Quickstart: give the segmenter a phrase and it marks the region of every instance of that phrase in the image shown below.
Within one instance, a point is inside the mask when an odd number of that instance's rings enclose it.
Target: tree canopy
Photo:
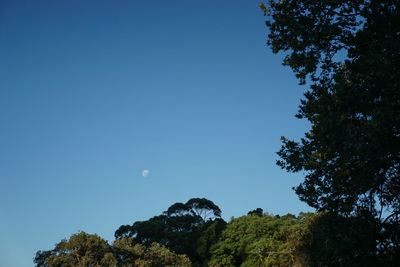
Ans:
[[[329,210],[342,213],[349,213],[362,208],[381,215],[386,214],[397,220],[400,212],[400,41],[400,25],[399,0],[389,1],[363,0],[355,1],[330,1],[286,0],[284,1],[270,1],[268,7],[262,5],[267,17],[267,25],[270,31],[268,35],[268,44],[275,53],[282,51],[285,55],[283,63],[291,68],[299,79],[301,84],[308,82],[310,86],[301,103],[298,117],[311,121],[311,130],[299,141],[294,141],[283,138],[283,147],[278,153],[281,158],[277,164],[291,172],[305,171],[306,175],[303,183],[296,187],[296,193],[311,206],[321,210]]]
[[[387,254],[393,263],[400,260],[400,10],[400,2],[396,0],[379,1],[375,0],[340,1],[324,0],[319,1],[299,0],[272,0],[267,4],[261,4],[267,19],[266,23],[269,30],[267,43],[274,53],[282,52],[284,56],[283,64],[291,68],[302,85],[309,84],[309,88],[301,101],[297,117],[307,119],[311,124],[311,128],[299,142],[282,137],[283,144],[278,154],[281,158],[276,163],[287,171],[304,173],[305,179],[295,190],[301,200],[320,211],[329,213],[328,220],[320,220],[314,226],[329,228],[335,233],[343,232],[340,225],[352,225],[355,221],[362,222],[366,225],[373,221],[379,230],[366,232],[376,239],[374,255]],[[334,244],[327,233],[325,242]],[[336,257],[344,252],[338,249]],[[335,221],[329,227],[325,223]],[[361,242],[362,238],[355,238]]]
[[[58,267],[65,266],[71,267],[75,266],[79,267],[94,266],[113,266],[117,261],[114,256],[111,246],[103,239],[96,234],[92,235],[84,232],[80,232],[72,235],[68,240],[62,240],[61,242],[57,243],[54,249],[50,251],[38,251],[34,260],[37,266],[45,267],[50,266]]]
[[[293,266],[300,263],[300,257],[296,257],[296,242],[300,239],[300,235],[306,222],[306,218],[312,214],[301,214],[297,217],[290,214],[281,217],[264,214],[260,216],[257,214],[250,214],[232,220],[227,226],[227,228],[223,231],[218,243],[211,247],[211,258],[209,266],[289,266]]]
[[[187,255],[194,264],[203,264],[207,260],[209,255],[208,250],[211,245],[216,242],[219,235],[222,230],[226,225],[225,221],[220,218],[221,214],[220,208],[211,201],[204,198],[192,198],[185,203],[177,202],[172,205],[160,215],[152,217],[148,220],[135,222],[131,225],[122,225],[115,231],[115,238],[118,239],[126,237],[131,237],[134,244],[141,244],[149,247],[155,242],[166,247],[175,253]]]
[[[147,226],[134,233],[123,234],[117,237],[111,245],[96,234],[76,233],[56,244],[52,250],[37,252],[34,261],[36,267],[101,266],[123,267],[200,266],[299,266],[396,266],[397,260],[393,242],[384,242],[391,239],[385,235],[396,231],[386,231],[382,234],[379,221],[369,213],[347,216],[326,212],[316,213],[301,213],[297,216],[290,214],[282,216],[263,213],[260,207],[239,218],[234,218],[227,224],[221,217],[191,226],[194,228],[179,229],[166,227],[164,223],[168,217],[165,212],[146,221],[133,223],[141,223]],[[172,217],[184,219],[189,215],[199,219],[197,215],[182,213],[178,216],[174,212]],[[381,246],[385,249],[376,250],[377,246]],[[143,237],[138,239],[138,233]],[[180,206],[175,204],[170,207]]]
[[[122,225],[115,232],[115,240],[111,246],[101,237],[83,232],[75,233],[67,240],[63,240],[56,245],[54,249],[47,251],[37,251],[34,261],[37,267],[59,266],[140,266],[145,267],[156,266],[192,266],[206,266],[210,256],[210,247],[218,241],[221,233],[225,228],[226,222],[221,217],[221,209],[211,201],[204,198],[193,198],[184,203],[176,203],[172,205],[164,212],[145,221],[137,221],[130,225]]]
[[[107,266],[112,267],[116,266],[125,267],[162,267],[164,266],[187,267],[192,265],[188,257],[184,255],[179,255],[167,249],[166,247],[153,243],[149,247],[139,244],[134,244],[131,237],[125,237],[114,241],[113,245],[109,245],[106,241],[95,234],[88,234],[84,232],[80,232],[72,235],[68,240],[63,240],[57,244],[53,250],[47,251],[37,251],[34,261],[37,267],[77,267],[100,266]]]

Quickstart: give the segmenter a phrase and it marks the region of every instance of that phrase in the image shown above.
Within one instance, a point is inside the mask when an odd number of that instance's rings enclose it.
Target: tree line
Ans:
[[[228,223],[221,218],[221,209],[210,200],[203,198],[193,198],[184,203],[179,202],[172,205],[164,212],[145,221],[137,221],[130,225],[122,225],[114,232],[115,239],[112,245],[97,235],[79,232],[56,244],[54,249],[47,251],[37,251],[34,261],[37,267],[54,266],[240,266],[261,266],[278,263],[286,265],[295,261],[295,248],[297,240],[311,214],[301,214],[297,217],[290,214],[281,217],[265,214],[261,208],[251,211],[246,215],[232,220]]]
[[[193,198],[184,203],[175,203],[161,214],[144,221],[137,221],[131,224],[122,225],[114,232],[115,239],[111,245],[98,235],[79,232],[61,241],[51,250],[37,252],[34,261],[36,267],[94,266],[119,266],[123,267],[136,266],[146,267],[161,266],[208,266],[212,267],[223,266],[366,266],[395,266],[392,258],[387,255],[379,255],[377,247],[377,236],[379,236],[379,223],[373,219],[360,216],[342,216],[328,212],[312,213],[301,213],[297,216],[290,214],[282,216],[265,213],[260,207],[226,223],[221,217],[221,209],[210,200],[203,198]]]

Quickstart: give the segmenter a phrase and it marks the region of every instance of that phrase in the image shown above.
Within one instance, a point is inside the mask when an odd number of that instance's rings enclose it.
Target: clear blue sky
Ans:
[[[159,1],[2,1],[0,6],[0,266],[31,266],[35,251],[53,249],[54,244],[80,230],[98,234],[112,242],[114,232],[119,226],[158,215],[175,202],[184,202],[193,197],[205,197],[215,202],[222,210],[223,218],[238,217],[258,207],[275,214],[295,213],[312,210],[300,201],[291,188],[302,180],[301,175],[288,174],[275,165],[282,135],[298,139],[307,129],[308,123],[294,118],[304,88],[299,86],[291,71],[281,65],[282,56],[272,54],[266,43],[267,30],[258,1],[173,0]],[[145,168],[151,171],[146,178],[140,174]]]

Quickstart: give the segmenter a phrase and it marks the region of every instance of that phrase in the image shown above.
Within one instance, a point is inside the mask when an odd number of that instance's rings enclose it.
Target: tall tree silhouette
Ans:
[[[309,89],[304,95],[297,118],[306,118],[311,124],[311,130],[299,141],[289,140],[283,137],[283,145],[278,154],[281,159],[277,162],[279,166],[291,172],[305,172],[305,180],[294,189],[302,200],[321,211],[327,211],[348,216],[367,212],[377,219],[385,236],[378,247],[400,260],[400,109],[400,2],[396,0],[319,1],[295,0],[276,1],[272,0],[267,5],[261,4],[267,18],[267,25],[269,29],[268,44],[274,53],[284,52],[285,56],[283,63],[291,68],[299,79],[300,84],[310,83]]]

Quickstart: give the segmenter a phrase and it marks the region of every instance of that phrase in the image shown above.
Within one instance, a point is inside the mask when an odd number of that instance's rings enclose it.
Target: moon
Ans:
[[[147,177],[149,174],[149,170],[146,169],[142,171],[142,175],[143,177]]]

